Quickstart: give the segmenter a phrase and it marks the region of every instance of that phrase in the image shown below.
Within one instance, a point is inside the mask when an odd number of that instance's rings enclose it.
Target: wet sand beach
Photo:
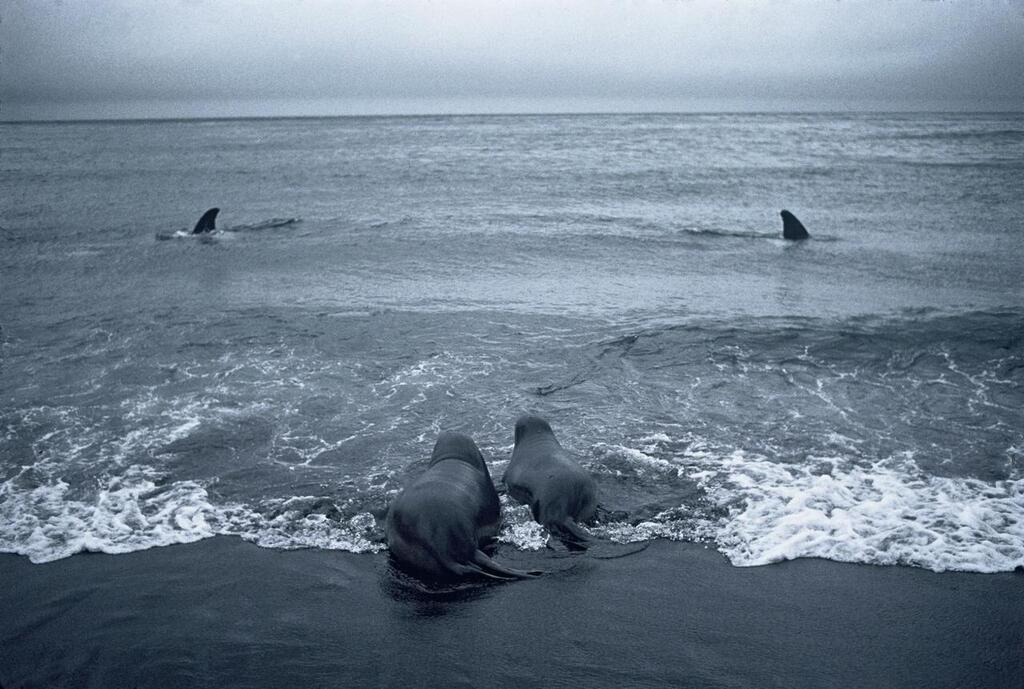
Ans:
[[[260,548],[236,538],[219,537],[192,544],[158,548],[122,555],[85,554],[37,566],[18,556],[0,555],[0,684],[6,689],[41,687],[413,687],[417,686],[616,687],[1019,687],[1024,671],[1024,576],[1013,573],[982,575],[802,559],[763,567],[733,568],[721,554],[698,545],[655,540],[644,552],[614,559],[502,548],[498,557],[512,565],[544,568],[548,573],[535,580],[498,584],[471,584],[444,592],[426,593],[392,570],[385,555],[313,550],[281,551]]]

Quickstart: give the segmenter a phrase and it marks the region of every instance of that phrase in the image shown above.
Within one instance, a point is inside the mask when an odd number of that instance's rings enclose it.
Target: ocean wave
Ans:
[[[350,552],[376,552],[384,549],[374,516],[366,511],[349,514],[309,508],[313,498],[292,498],[258,509],[242,504],[214,505],[206,488],[196,481],[163,482],[162,474],[149,467],[131,466],[120,476],[109,478],[104,486],[88,497],[75,494],[67,482],[61,480],[17,491],[12,480],[0,485],[0,551],[27,556],[34,563],[50,562],[83,552],[121,554],[162,546],[189,543],[219,535],[235,535],[264,547],[283,549],[314,548],[342,550]]]
[[[228,534],[271,548],[326,548],[368,553],[383,549],[380,514],[408,471],[415,471],[442,424],[466,424],[481,441],[497,481],[507,458],[511,418],[535,398],[537,376],[558,380],[541,402],[557,417],[560,436],[600,483],[606,513],[590,528],[597,537],[626,542],[663,538],[711,543],[739,567],[802,557],[968,571],[1007,571],[1024,564],[1024,443],[1020,414],[1024,365],[1019,312],[1008,310],[949,315],[931,311],[848,319],[776,318],[597,326],[585,333],[561,330],[561,321],[531,329],[475,316],[458,322],[462,348],[436,342],[430,330],[417,351],[388,346],[390,329],[373,330],[374,358],[350,356],[344,348],[306,351],[272,319],[264,324],[269,341],[237,347],[221,331],[190,324],[172,368],[157,357],[143,368],[122,357],[105,330],[90,334],[103,365],[83,380],[76,395],[51,406],[28,405],[1,416],[0,549],[44,562],[84,551],[119,553]],[[543,548],[548,536],[525,509],[506,499],[501,541],[522,549]],[[436,317],[410,316],[416,327],[453,325]],[[385,327],[359,315],[360,327]],[[331,347],[338,338],[320,338],[317,347]],[[297,332],[320,332],[303,320]],[[75,357],[91,350],[73,342]],[[390,315],[404,329],[406,316]]]
[[[993,129],[940,129],[918,132],[909,132],[897,134],[880,135],[876,138],[884,140],[894,139],[915,141],[922,140],[956,141],[996,140],[1024,141],[1024,129],[1001,128]]]
[[[938,477],[923,472],[911,456],[891,457],[861,467],[841,457],[813,457],[800,464],[773,462],[766,457],[737,450],[724,454],[696,446],[668,460],[657,458],[635,448],[618,448],[621,456],[647,470],[684,473],[697,481],[714,507],[727,513],[723,516],[689,505],[666,509],[648,519],[636,522],[616,521],[598,526],[595,532],[617,542],[633,542],[657,538],[713,543],[735,566],[758,566],[791,559],[810,557],[868,564],[916,566],[934,571],[1001,572],[1024,566],[1024,479],[987,482],[975,479]]]
[[[207,501],[206,491],[195,482],[185,481],[163,486],[158,485],[145,469],[138,468],[125,476],[110,479],[91,499],[74,496],[68,483],[61,480],[20,491],[15,489],[11,480],[0,485],[0,551],[27,555],[32,562],[41,563],[60,559],[81,552],[125,553],[156,546],[192,542],[215,535],[218,531],[219,514]]]
[[[847,467],[837,458],[816,458],[803,465],[785,465],[737,454],[723,461],[723,481],[710,492],[732,508],[715,538],[719,548],[735,566],[751,566],[804,557],[819,557],[839,561],[886,565],[912,565],[938,572],[949,570],[980,572],[1010,571],[1024,564],[1024,479],[989,482],[972,479],[937,477],[924,474],[910,456],[888,458],[866,467]]]
[[[705,491],[706,503],[669,505],[647,516],[610,519],[589,527],[595,536],[623,544],[659,538],[714,544],[735,566],[755,566],[808,556],[863,564],[915,566],[936,571],[1001,572],[1024,566],[1024,479],[988,482],[975,479],[938,477],[925,474],[910,456],[892,457],[862,467],[839,457],[815,457],[802,464],[786,464],[739,450],[723,454],[692,442],[685,451],[658,458],[656,447],[678,444],[664,436],[643,449],[618,446],[596,448],[605,455],[614,455],[649,478],[687,476]],[[171,481],[152,467],[132,466],[87,496],[61,479],[21,489],[13,478],[0,485],[0,551],[20,554],[39,564],[82,552],[123,553],[226,535],[237,536],[263,547],[280,549],[317,548],[362,553],[384,550],[382,523],[356,499],[339,504],[323,497],[301,496],[271,500],[257,507],[240,503],[216,504],[206,487],[197,481]],[[528,508],[503,497],[504,522],[499,540],[521,549],[536,550],[546,546],[548,534],[533,519]]]

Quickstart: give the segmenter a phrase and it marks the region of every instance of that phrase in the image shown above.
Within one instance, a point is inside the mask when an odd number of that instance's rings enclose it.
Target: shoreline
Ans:
[[[958,686],[1017,687],[1024,672],[1024,578],[1018,573],[977,574],[804,559],[757,567],[734,567],[719,553],[702,545],[658,540],[640,553],[613,559],[503,548],[497,557],[512,566],[541,568],[548,573],[535,580],[495,584],[472,584],[427,594],[393,572],[385,555],[319,550],[270,551],[234,537],[219,536],[190,544],[167,546],[121,555],[85,554],[37,565],[18,555],[0,554],[0,686],[11,689],[26,687],[211,686],[487,686],[953,687]]]

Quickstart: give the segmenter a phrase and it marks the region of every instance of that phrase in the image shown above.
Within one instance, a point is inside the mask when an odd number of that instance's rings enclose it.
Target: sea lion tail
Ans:
[[[510,579],[533,578],[541,575],[544,572],[537,570],[525,571],[508,567],[497,562],[488,557],[485,553],[478,549],[474,552],[473,561],[479,573],[492,578],[503,579],[507,580]]]

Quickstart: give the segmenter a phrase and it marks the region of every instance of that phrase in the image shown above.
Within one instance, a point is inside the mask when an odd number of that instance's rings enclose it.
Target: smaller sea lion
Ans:
[[[516,501],[529,506],[535,520],[567,544],[585,547],[592,539],[578,524],[593,517],[597,507],[597,486],[592,476],[560,445],[547,421],[535,415],[524,415],[517,420],[515,428],[515,443],[511,460],[503,479],[509,493]]]

